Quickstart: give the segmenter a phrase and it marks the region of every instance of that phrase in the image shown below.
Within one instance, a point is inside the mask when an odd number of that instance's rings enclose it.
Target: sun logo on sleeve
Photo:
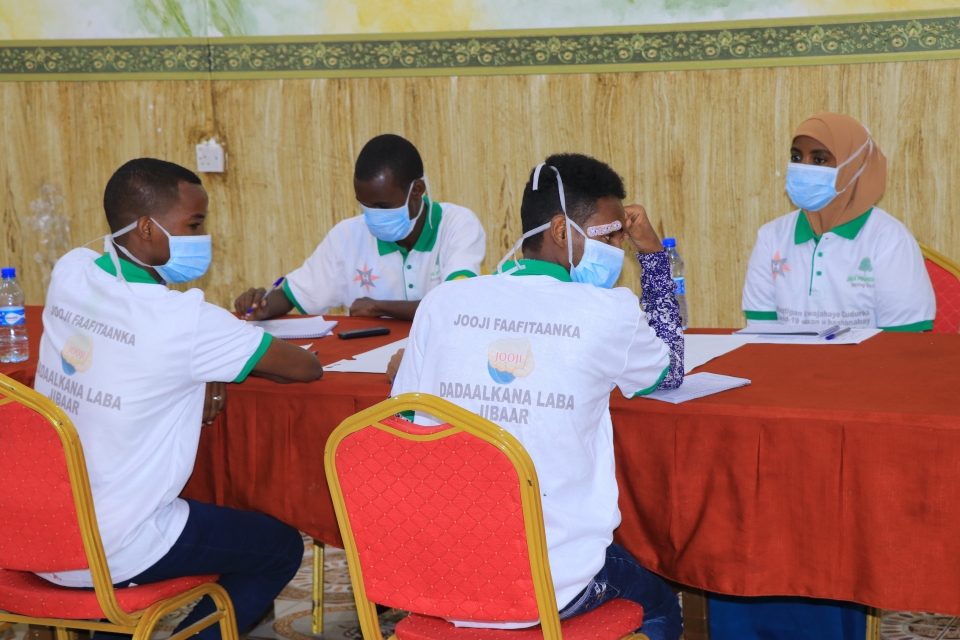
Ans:
[[[488,347],[488,371],[494,381],[500,384],[510,384],[518,377],[525,377],[531,374],[535,367],[530,340],[526,338],[505,338],[493,342]]]
[[[359,287],[366,287],[367,293],[370,292],[371,287],[375,287],[374,281],[381,277],[373,274],[373,270],[368,268],[365,262],[362,269],[356,269],[358,276],[354,278],[354,281],[359,282]]]
[[[780,258],[779,251],[777,251],[774,257],[771,261],[772,265],[772,274],[775,281],[778,275],[785,276],[785,273],[792,270],[786,265],[786,258]]]

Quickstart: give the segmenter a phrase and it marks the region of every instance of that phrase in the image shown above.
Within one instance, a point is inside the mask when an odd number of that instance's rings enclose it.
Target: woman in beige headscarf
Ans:
[[[798,210],[769,222],[759,230],[744,286],[742,306],[748,322],[779,322],[817,330],[879,327],[886,330],[919,331],[931,329],[935,311],[934,295],[918,244],[904,225],[875,205],[886,188],[886,159],[866,127],[847,115],[825,112],[803,121],[793,137],[786,175],[786,190]]]

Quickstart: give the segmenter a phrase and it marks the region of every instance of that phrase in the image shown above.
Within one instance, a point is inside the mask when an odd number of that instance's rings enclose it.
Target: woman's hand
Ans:
[[[206,388],[202,421],[205,426],[211,424],[225,405],[226,401],[226,384],[223,382],[208,382]]]

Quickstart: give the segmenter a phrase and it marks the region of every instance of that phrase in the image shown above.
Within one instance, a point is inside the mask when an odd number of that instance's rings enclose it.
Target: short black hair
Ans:
[[[622,178],[607,164],[590,156],[574,153],[563,153],[549,156],[540,172],[538,189],[533,191],[533,170],[523,192],[521,211],[522,228],[524,233],[551,221],[554,216],[563,212],[560,201],[556,175],[550,166],[555,167],[559,173],[563,183],[567,215],[581,227],[596,211],[596,202],[601,198],[614,196],[623,201],[626,195]],[[523,244],[523,249],[540,250],[544,238],[542,233],[526,239]]]
[[[103,204],[109,226],[112,232],[116,232],[142,216],[161,214],[179,200],[179,185],[181,181],[193,184],[202,185],[201,180],[195,173],[177,164],[153,158],[138,158],[125,163],[112,175],[105,188]]]
[[[424,173],[423,163],[420,154],[414,145],[399,135],[391,134],[381,134],[368,141],[361,150],[356,160],[354,176],[355,180],[369,180],[381,174],[386,170],[390,171],[397,186],[407,190],[413,181],[423,177]]]

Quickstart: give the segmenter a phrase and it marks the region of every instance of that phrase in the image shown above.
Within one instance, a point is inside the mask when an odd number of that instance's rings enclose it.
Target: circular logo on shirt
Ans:
[[[527,338],[504,338],[491,343],[488,347],[488,370],[493,380],[499,384],[509,384],[519,377],[526,377],[532,373],[535,367],[531,344]]]
[[[93,339],[87,336],[79,334],[74,334],[67,339],[61,352],[62,364],[64,372],[68,375],[72,375],[77,372],[84,372],[88,370],[92,363]]]

